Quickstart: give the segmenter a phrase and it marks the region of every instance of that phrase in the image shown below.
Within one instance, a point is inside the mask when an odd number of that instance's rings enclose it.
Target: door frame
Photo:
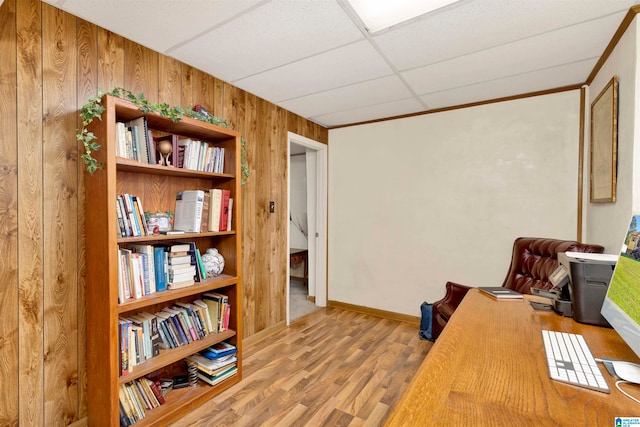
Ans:
[[[327,183],[328,167],[327,163],[328,155],[328,149],[327,145],[288,131],[287,158],[287,212],[290,212],[290,189],[291,179],[290,175],[291,165],[291,145],[295,144],[303,146],[308,150],[315,152],[316,162],[315,166],[316,174],[315,180],[316,198],[316,236],[309,236],[309,262],[314,266],[308,270],[311,277],[309,277],[309,284],[315,286],[315,305],[321,307],[325,307],[327,303],[327,204],[328,187]],[[290,225],[287,220],[287,248],[286,272],[287,276],[286,303],[286,324],[290,324],[290,279],[289,248]]]

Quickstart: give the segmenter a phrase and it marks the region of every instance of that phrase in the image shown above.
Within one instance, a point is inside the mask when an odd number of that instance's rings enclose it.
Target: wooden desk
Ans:
[[[528,301],[531,297],[516,301],[497,301],[472,289],[467,295],[428,354],[400,400],[386,421],[386,426],[457,426],[470,425],[505,426],[509,425],[562,426],[613,426],[615,416],[640,416],[640,406],[624,396],[615,387],[613,379],[600,363],[601,369],[611,390],[610,394],[603,393],[554,381],[549,378],[541,334],[541,329],[558,330],[584,335],[594,357],[605,356],[637,362],[640,361],[613,329],[584,325],[551,312],[534,311]],[[623,383],[623,388],[637,397],[640,393],[640,387]]]

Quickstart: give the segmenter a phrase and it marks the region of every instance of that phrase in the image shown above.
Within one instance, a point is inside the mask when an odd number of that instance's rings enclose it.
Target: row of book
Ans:
[[[142,201],[139,197],[125,193],[116,195],[116,211],[118,223],[118,230],[121,237],[137,237],[151,235],[147,222],[142,205]]]
[[[148,127],[147,118],[142,116],[133,120],[122,122],[116,122],[116,155],[125,158],[148,164],[163,164],[162,156],[158,149],[158,142],[165,139],[170,140],[172,148],[169,159],[169,165],[180,168],[192,170],[216,173],[224,173],[225,148],[211,145],[207,142],[185,138],[181,139],[176,135],[167,135],[159,137],[154,137],[152,132]]]
[[[121,304],[131,299],[138,299],[151,294],[169,289],[179,289],[201,282],[209,277],[203,263],[200,251],[196,246],[195,242],[175,242],[169,245],[132,244],[118,247],[118,300]]]
[[[197,375],[199,379],[208,384],[213,386],[236,374],[237,374],[237,348],[231,344],[226,342],[220,342],[196,354],[189,356],[186,360],[197,367]]]
[[[165,399],[161,391],[159,381],[153,381],[147,378],[143,377],[130,382],[123,384],[119,387],[119,400],[120,426],[127,427],[139,421],[145,417],[145,412],[161,405],[165,403]]]
[[[230,190],[217,188],[206,190],[187,190],[179,192],[176,196],[174,230],[178,230],[186,232],[210,232],[231,231],[233,201]]]
[[[143,116],[127,122],[116,122],[116,155],[118,156],[148,164],[157,164],[157,149],[151,132],[148,128],[146,117]]]
[[[229,329],[231,307],[227,296],[219,293],[209,292],[202,295],[200,299],[195,300],[191,303],[177,302],[172,307],[166,307],[154,314],[143,312],[129,316],[120,316],[119,321],[119,371],[121,376],[127,375],[138,365],[160,354],[161,349],[173,349],[202,339],[212,333],[219,333]]]
[[[187,190],[176,193],[173,232],[210,232],[231,231],[233,203],[230,190],[215,188],[206,191],[202,190]],[[138,237],[152,235],[156,232],[150,225],[142,205],[142,201],[140,197],[126,193],[116,195],[116,209],[119,237]]]
[[[177,167],[193,170],[217,173],[223,173],[224,169],[224,148],[210,145],[206,142],[195,140],[188,138],[178,140],[178,146]]]

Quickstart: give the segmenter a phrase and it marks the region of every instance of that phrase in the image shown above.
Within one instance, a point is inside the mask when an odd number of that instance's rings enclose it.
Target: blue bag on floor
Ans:
[[[420,326],[419,335],[422,340],[427,340],[434,341],[432,334],[432,304],[425,302],[421,303],[421,319]]]

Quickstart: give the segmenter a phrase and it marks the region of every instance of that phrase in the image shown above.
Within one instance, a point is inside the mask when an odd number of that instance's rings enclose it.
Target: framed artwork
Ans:
[[[590,153],[590,202],[595,203],[613,203],[616,199],[617,153],[617,121],[618,87],[617,76],[613,76],[611,80],[591,104],[591,130]]]

